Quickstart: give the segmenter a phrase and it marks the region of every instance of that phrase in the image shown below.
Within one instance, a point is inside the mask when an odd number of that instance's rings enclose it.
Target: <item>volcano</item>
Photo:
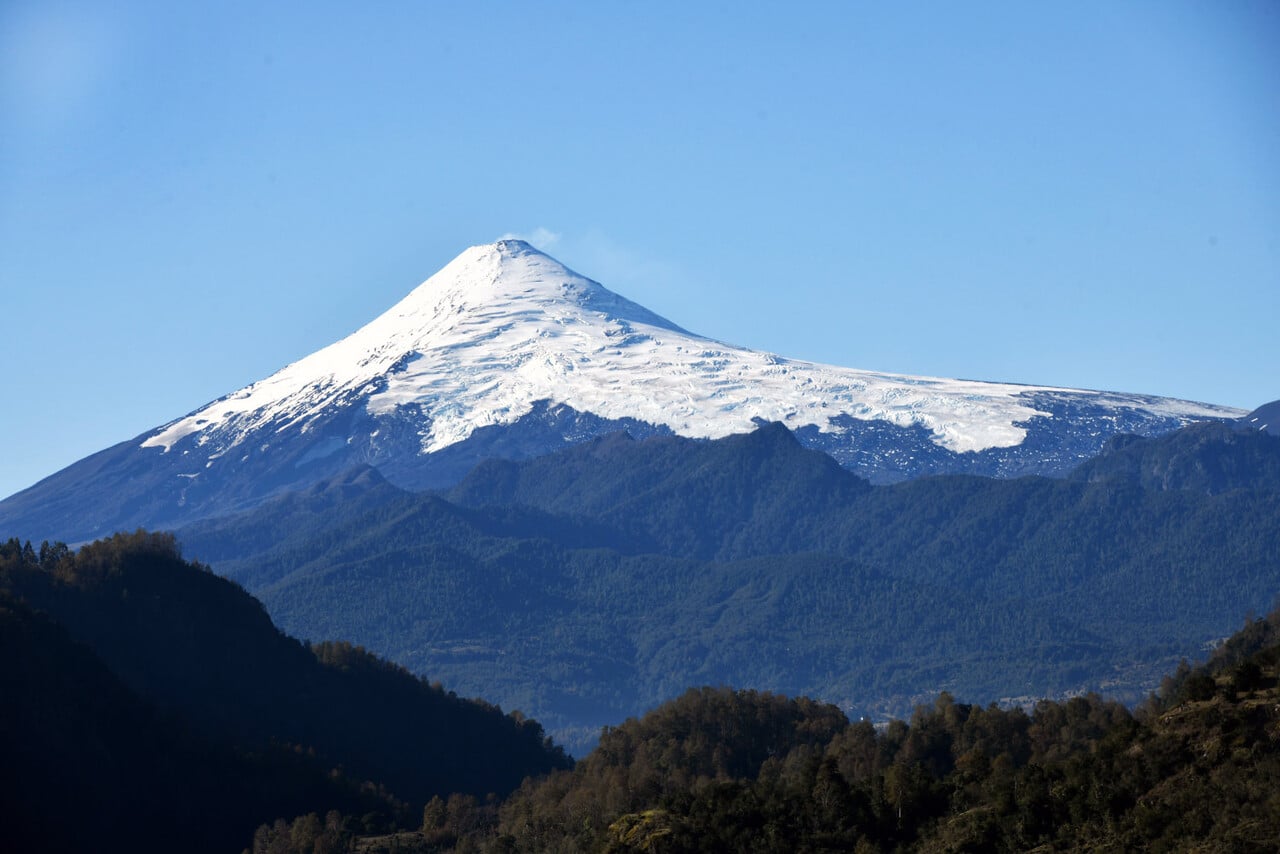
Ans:
[[[817,364],[735,346],[695,334],[577,273],[522,240],[505,240],[469,248],[386,312],[345,338],[176,420],[93,455],[0,502],[0,534],[75,542],[138,526],[160,529],[248,508],[283,491],[300,489],[360,465],[372,466],[395,485],[418,491],[451,486],[485,458],[529,459],[610,432],[625,430],[637,437],[663,433],[710,440],[779,421],[806,446],[820,450],[872,482],[894,482],[929,474],[960,472],[1000,477],[1063,474],[1094,454],[1115,434],[1159,435],[1198,420],[1238,418],[1243,412],[1225,407],[1143,395],[900,375]]]

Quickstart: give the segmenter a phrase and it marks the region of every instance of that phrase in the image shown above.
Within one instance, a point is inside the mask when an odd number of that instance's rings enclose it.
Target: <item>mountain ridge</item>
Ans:
[[[641,436],[668,433],[706,440],[752,431],[759,422],[783,422],[801,441],[874,482],[892,482],[934,473],[964,472],[1002,477],[1065,473],[1119,432],[1156,435],[1198,420],[1237,417],[1235,409],[1151,396],[879,373],[794,360],[697,336],[563,265],[522,241],[504,241],[469,248],[387,311],[346,337],[260,380],[151,431],[92,455],[0,502],[0,532],[76,542],[134,527],[169,527],[246,508],[362,464],[375,466],[392,483],[413,490],[447,488],[485,458],[526,459],[620,429]]]
[[[424,407],[423,453],[435,452],[465,439],[478,427],[515,421],[541,398],[609,418],[632,417],[696,438],[715,438],[749,429],[754,420],[781,421],[793,429],[811,425],[827,431],[832,413],[819,412],[830,400],[854,416],[928,428],[936,444],[958,453],[1016,444],[1026,435],[1019,422],[1047,415],[1022,397],[1031,392],[1051,392],[1104,397],[1104,392],[923,377],[821,365],[737,347],[693,334],[571,270],[522,241],[506,240],[469,248],[382,315],[340,341],[156,431],[141,444],[168,450],[181,438],[248,414],[248,426],[235,423],[228,449],[242,441],[240,430],[275,421],[305,426],[317,410],[349,393],[365,396],[369,413],[377,417],[409,404]],[[1195,403],[1144,397],[1143,405],[1195,410]],[[618,370],[626,371],[625,412],[617,405]],[[1222,414],[1222,408],[1200,406],[1199,415]],[[313,390],[304,402],[293,399],[303,389]],[[819,393],[797,391],[805,385],[817,385]],[[578,379],[583,371],[594,372],[586,384]],[[642,405],[636,386],[642,386],[648,405]]]
[[[534,721],[480,701],[460,698],[346,642],[304,644],[279,632],[257,599],[202,565],[183,560],[173,536],[138,531],[70,549],[0,540],[0,636],[6,643],[0,681],[6,700],[0,712],[0,793],[6,851],[16,840],[32,843],[14,850],[160,850],[235,851],[256,825],[283,814],[332,808],[385,811],[389,817],[458,791],[478,797],[512,791],[524,777],[570,764]]]
[[[1132,442],[1148,446],[1139,458],[1178,460],[1177,470],[1197,471],[1196,461],[1236,460],[1215,468],[1236,479],[1210,494],[1185,480],[986,478],[952,474],[874,487],[775,425],[709,442],[671,436],[597,438],[531,461],[487,461],[447,494],[421,495],[374,486],[352,501],[298,511],[316,495],[287,495],[238,516],[200,522],[177,532],[188,547],[258,595],[283,627],[299,636],[347,636],[396,661],[535,715],[576,748],[597,724],[640,710],[693,683],[805,692],[867,715],[895,714],[942,688],[980,702],[1101,689],[1138,699],[1156,675],[1218,636],[1238,614],[1272,601],[1280,548],[1280,439],[1193,425],[1180,434]],[[1255,475],[1246,462],[1262,455],[1273,460]]]

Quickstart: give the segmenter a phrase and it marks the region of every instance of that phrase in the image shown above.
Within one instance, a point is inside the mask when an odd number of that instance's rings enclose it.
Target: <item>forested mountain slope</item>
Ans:
[[[866,722],[850,723],[829,706],[753,692],[701,688],[604,733],[599,748],[575,767],[542,782],[530,781],[504,805],[491,840],[524,851],[850,851],[1202,850],[1271,851],[1280,845],[1280,610],[1264,620],[1251,621],[1209,663],[1193,671],[1184,669],[1135,714],[1091,694],[1061,703],[1042,701],[1028,711],[961,704],[946,694],[879,732]]]
[[[965,704],[944,693],[883,727],[848,720],[835,706],[770,693],[703,686],[603,732],[599,747],[569,770],[530,780],[501,804],[480,806],[455,798],[428,803],[419,830],[359,839],[332,850],[416,854],[453,851],[508,852],[813,852],[1214,851],[1271,852],[1280,845],[1280,611],[1249,621],[1200,667],[1181,666],[1136,711],[1094,695],[1010,708]],[[252,854],[309,853],[315,816],[259,828]]]
[[[1246,420],[1238,422],[1208,423],[1190,426],[1154,442],[1127,435],[1112,438],[1098,456],[1084,463],[1068,476],[1073,480],[1087,482],[1131,483],[1147,489],[1163,491],[1185,490],[1214,495],[1240,489],[1280,490],[1280,455],[1275,451],[1278,434],[1274,431],[1259,430]]]
[[[437,794],[507,792],[528,775],[567,764],[562,753],[545,741],[540,725],[480,702],[461,700],[348,643],[302,644],[278,632],[259,603],[233,584],[181,559],[172,536],[140,533],[112,537],[72,552],[63,547],[0,543],[0,627],[5,639],[3,755],[4,825],[9,838],[44,839],[38,850],[115,850],[129,834],[140,834],[142,850],[224,850],[266,818],[307,809],[382,812],[385,821]],[[76,824],[92,815],[102,823]]]
[[[280,743],[246,751],[225,739],[199,732],[184,718],[164,711],[129,688],[93,651],[72,638],[65,628],[5,592],[0,592],[0,683],[5,698],[0,711],[0,846],[7,851],[75,852],[92,851],[163,851],[222,852],[235,850],[258,823],[274,816],[335,809],[383,824],[394,821],[405,808],[385,793],[361,788],[359,781],[334,773],[314,756]]]
[[[1174,488],[1187,480],[1145,483],[1117,473],[1073,479],[940,477],[875,488],[800,444],[783,427],[769,424],[753,433],[709,442],[672,437],[599,439],[535,461],[486,463],[445,496],[402,494],[365,472],[239,515],[182,530],[188,548],[255,592],[287,630],[302,636],[348,636],[407,666],[531,713],[572,738],[672,696],[688,684],[721,683],[810,694],[866,714],[884,715],[944,689],[971,699],[1050,696],[1098,688],[1135,698],[1179,658],[1226,634],[1238,613],[1270,605],[1280,572],[1280,492],[1269,472],[1280,451],[1280,438],[1202,428],[1112,449],[1118,455],[1168,456],[1189,472],[1213,459],[1216,489]]]

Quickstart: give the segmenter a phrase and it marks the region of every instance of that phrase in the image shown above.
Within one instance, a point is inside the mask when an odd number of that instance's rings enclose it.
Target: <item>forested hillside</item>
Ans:
[[[945,689],[966,700],[1054,696],[1089,689],[1135,701],[1182,657],[1227,634],[1240,613],[1270,607],[1280,576],[1280,437],[1204,424],[1159,439],[1119,441],[1072,479],[941,477],[874,488],[820,454],[805,449],[779,424],[711,443],[664,436],[640,441],[618,434],[524,463],[489,461],[444,496],[404,494],[364,470],[232,518],[202,523],[180,532],[189,549],[258,595],[285,629],[302,637],[347,637],[466,691],[530,711],[580,751],[600,726],[669,699],[690,684],[728,684],[822,697],[858,715],[908,714],[914,704]]]
[[[1237,423],[1206,423],[1189,427],[1155,441],[1148,441],[1125,435],[1111,439],[1100,455],[1084,463],[1071,473],[1070,479],[1088,482],[1126,482],[1161,491],[1188,490],[1206,494],[1219,494],[1239,489],[1257,489],[1274,490],[1280,487],[1280,456],[1275,452],[1277,432],[1257,429],[1248,421]]]
[[[1264,619],[1250,620],[1200,668],[1181,667],[1136,711],[1094,695],[1011,708],[963,704],[946,693],[882,728],[849,720],[835,707],[803,698],[725,688],[696,688],[644,715],[605,730],[597,749],[569,770],[530,780],[501,804],[482,805],[461,797],[429,802],[418,831],[348,840],[331,850],[421,852],[776,852],[1211,851],[1269,852],[1280,848],[1280,622],[1279,609]],[[318,838],[319,824],[313,816],[260,828],[251,850],[256,854],[316,851],[293,840]]]
[[[277,815],[336,809],[366,818],[369,827],[392,826],[434,796],[460,792],[480,796],[511,791],[525,776],[569,764],[533,721],[481,702],[463,700],[345,642],[306,645],[280,634],[257,601],[205,567],[183,561],[172,536],[139,532],[96,542],[74,552],[61,545],[0,544],[0,634],[4,641],[0,742],[3,757],[0,838],[22,843],[12,850],[232,850],[260,823]]]
[[[881,729],[826,703],[764,691],[699,687],[603,732],[599,746],[572,770],[532,721],[454,697],[346,644],[302,645],[278,633],[253,600],[203,567],[182,561],[172,537],[140,533],[111,538],[79,550],[8,542],[0,547],[0,685],[13,701],[0,705],[0,841],[16,850],[348,851],[615,851],[1030,850],[1276,850],[1280,830],[1280,610],[1245,624],[1201,668],[1180,667],[1135,711],[1095,695],[1009,707],[973,705],[943,694]]]
[[[879,732],[865,722],[848,724],[831,709],[763,694],[706,689],[689,693],[644,717],[604,733],[598,750],[572,770],[526,786],[504,806],[497,830],[522,850],[698,851],[711,849],[747,851],[884,850],[901,845],[921,851],[1028,850],[1046,844],[1053,850],[1275,850],[1280,844],[1280,697],[1280,611],[1249,625],[1206,666],[1168,680],[1163,699],[1153,698],[1133,715],[1121,705],[1090,695],[1060,703],[1042,701],[1027,712],[957,703],[948,694]]]

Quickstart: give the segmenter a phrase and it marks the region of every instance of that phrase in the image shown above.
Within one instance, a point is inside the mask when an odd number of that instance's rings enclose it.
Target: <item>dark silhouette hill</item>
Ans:
[[[46,544],[37,550],[12,540],[0,547],[0,629],[4,634],[5,754],[6,828],[20,838],[53,840],[31,850],[116,850],[121,837],[150,827],[143,850],[225,850],[266,819],[311,810],[382,811],[387,817],[438,794],[508,792],[525,777],[567,764],[563,754],[547,742],[538,723],[476,701],[463,700],[345,642],[304,645],[278,632],[259,603],[232,583],[180,558],[173,536],[139,532],[89,544],[77,552]],[[176,843],[183,835],[225,843]]]

